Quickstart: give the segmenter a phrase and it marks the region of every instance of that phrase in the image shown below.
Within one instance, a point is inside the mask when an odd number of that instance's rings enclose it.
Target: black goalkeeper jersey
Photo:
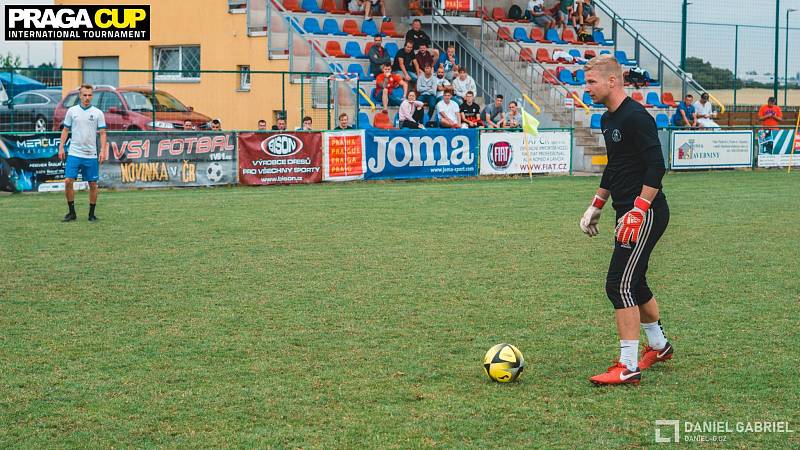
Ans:
[[[641,104],[627,97],[613,113],[607,111],[602,117],[601,126],[608,154],[608,163],[601,178],[600,187],[610,191],[614,209],[627,211],[631,208],[636,197],[640,195],[643,185],[658,188],[659,192],[653,202],[652,207],[658,207],[666,204],[666,198],[662,191],[662,179],[665,172],[665,165],[654,119]]]

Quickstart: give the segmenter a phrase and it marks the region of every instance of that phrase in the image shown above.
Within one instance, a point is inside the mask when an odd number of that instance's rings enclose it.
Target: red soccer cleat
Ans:
[[[663,349],[657,350],[649,346],[645,347],[641,360],[637,363],[640,370],[648,369],[650,367],[655,363],[662,362],[672,359],[673,355],[673,348],[668,341]]]
[[[630,384],[638,384],[641,379],[641,370],[629,371],[625,365],[617,361],[614,365],[610,366],[606,372],[589,378],[590,382],[596,385],[607,385]]]

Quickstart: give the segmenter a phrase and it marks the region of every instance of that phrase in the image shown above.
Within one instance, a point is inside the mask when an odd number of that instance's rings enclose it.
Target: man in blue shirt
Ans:
[[[455,46],[451,44],[452,45],[448,45],[446,53],[441,55],[438,61],[437,68],[441,65],[444,69],[447,80],[451,82],[454,79],[458,72],[459,66],[459,62],[458,58],[455,53]]]
[[[691,94],[687,94],[682,102],[680,102],[676,111],[672,118],[672,125],[676,127],[686,127],[697,128],[697,120],[694,107],[693,106],[693,97]]]

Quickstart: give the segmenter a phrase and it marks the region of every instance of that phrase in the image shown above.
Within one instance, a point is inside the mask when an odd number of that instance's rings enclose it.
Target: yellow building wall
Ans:
[[[228,3],[223,0],[115,0],[114,5],[150,4],[150,41],[63,41],[63,68],[81,69],[81,57],[118,56],[120,69],[153,69],[152,48],[157,46],[200,45],[200,70],[237,70],[237,65],[250,65],[252,70],[288,71],[288,60],[269,60],[267,56],[267,36],[251,37],[247,35],[247,14],[228,14]],[[252,74],[250,91],[239,92],[239,73],[202,73],[199,82],[156,82],[156,88],[168,92],[196,111],[221,120],[225,129],[256,129],[258,119],[267,119],[268,127],[273,124],[273,111],[282,109],[281,75]],[[289,128],[299,126],[301,121],[301,94],[299,85],[289,83],[287,75],[285,85],[285,104]],[[118,86],[150,85],[152,81],[150,73],[120,72]],[[81,85],[81,71],[64,71],[62,83],[66,92]],[[55,0],[58,5],[85,5],[85,0]],[[309,99],[309,92],[304,92],[304,98]],[[314,124],[322,128],[328,124]]]

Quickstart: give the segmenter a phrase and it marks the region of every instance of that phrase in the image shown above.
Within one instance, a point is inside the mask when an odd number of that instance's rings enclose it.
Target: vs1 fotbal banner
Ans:
[[[324,169],[323,180],[328,181],[342,181],[363,180],[366,169],[366,160],[364,156],[364,142],[365,136],[363,130],[328,132],[323,134],[323,151]]]
[[[58,149],[60,141],[60,133],[38,133],[36,134],[12,135],[0,135],[0,190],[14,192],[39,191],[47,191],[58,185],[63,186],[64,172],[64,162],[58,159]],[[66,148],[68,152],[68,141]]]
[[[758,167],[788,167],[790,160],[793,167],[800,166],[800,133],[794,142],[795,148],[793,156],[791,156],[794,130],[786,129],[777,130],[761,129],[758,132],[758,159],[757,163]]]
[[[536,173],[570,173],[571,163],[571,134],[567,131],[550,131],[540,130],[538,137],[528,136],[529,149],[525,149],[524,132],[482,133],[480,137],[481,152],[480,175],[506,175]]]
[[[237,165],[234,133],[175,132],[167,133],[115,132],[108,134],[108,157],[100,166],[100,186],[114,188],[170,187],[187,186],[206,186],[231,184],[236,182]]]
[[[409,130],[389,130],[371,129],[366,131],[366,150],[367,166],[366,179],[406,179],[477,176],[477,154],[478,134],[477,130],[471,129],[447,130],[443,129]]]
[[[239,180],[241,184],[254,185],[317,183],[322,181],[322,168],[323,164],[322,149],[322,133],[314,132],[284,132],[282,133],[243,133],[239,135]]]

